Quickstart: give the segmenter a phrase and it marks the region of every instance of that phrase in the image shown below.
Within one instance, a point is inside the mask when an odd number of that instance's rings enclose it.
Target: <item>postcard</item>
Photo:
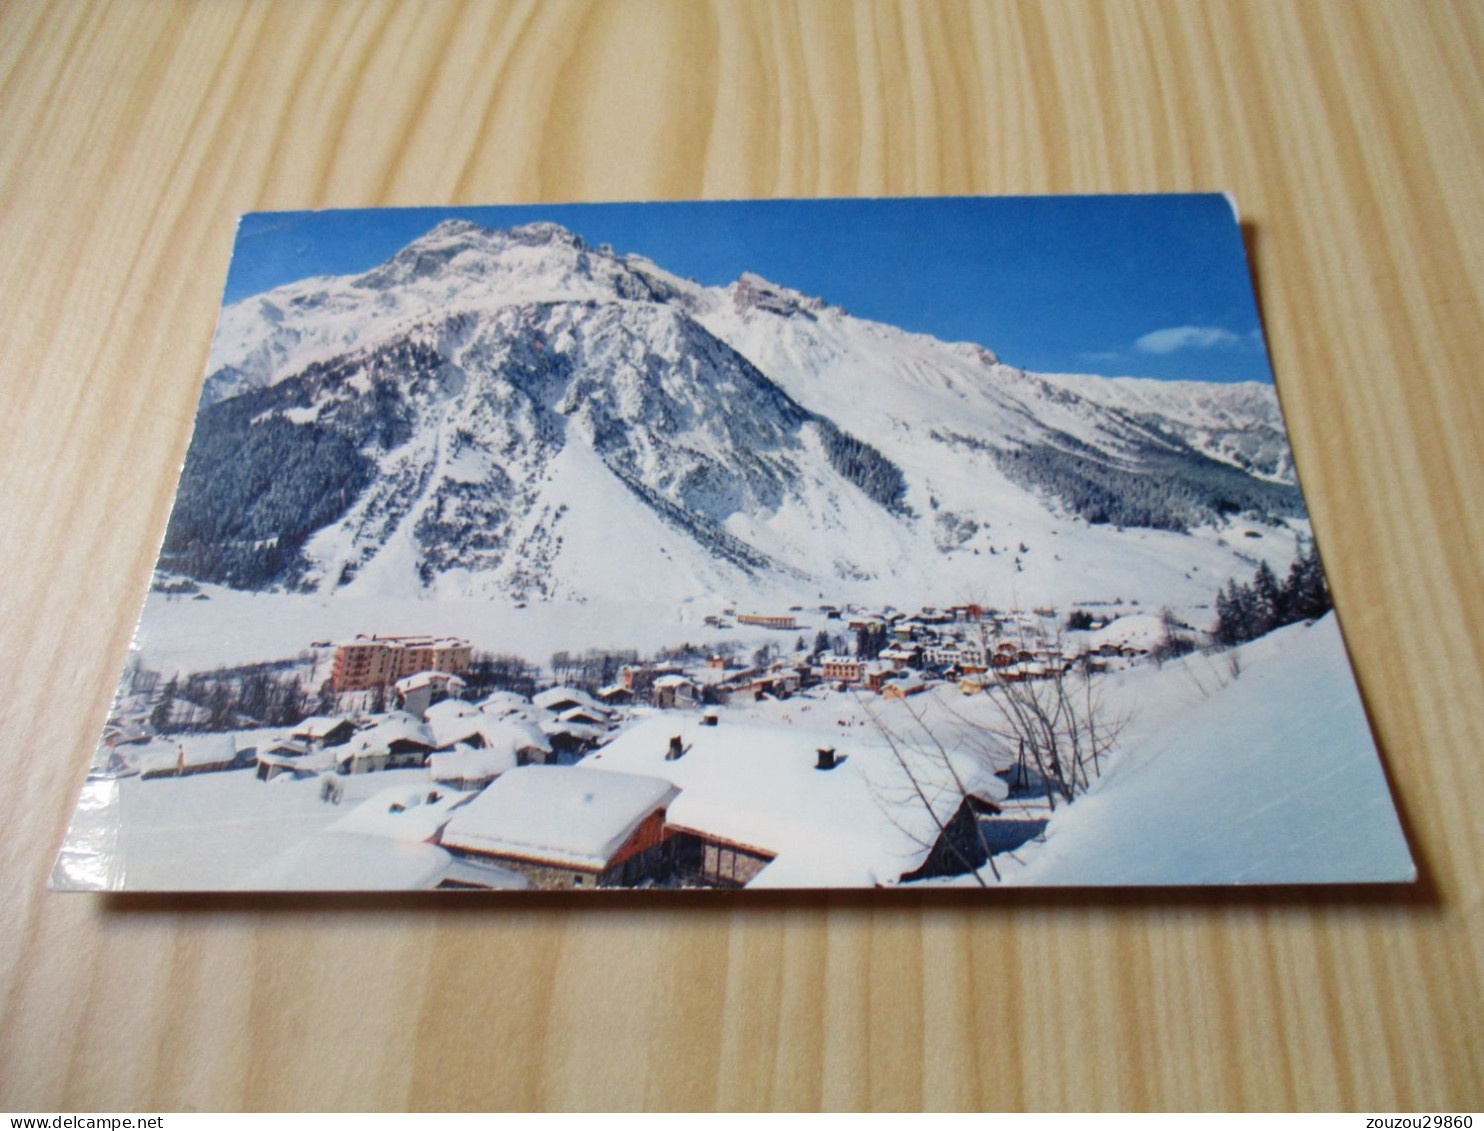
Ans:
[[[59,890],[804,889],[1379,882],[1416,878],[1344,648],[1285,433],[1233,204],[1216,195],[777,201],[327,211],[243,216],[178,491],[134,643],[52,882]]]

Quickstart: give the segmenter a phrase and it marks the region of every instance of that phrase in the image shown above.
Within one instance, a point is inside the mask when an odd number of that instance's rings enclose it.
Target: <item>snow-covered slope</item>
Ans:
[[[1223,655],[1194,655],[1162,667],[1142,666],[1110,678],[1108,707],[1132,713],[1109,769],[1088,794],[1054,814],[1045,843],[1022,849],[1023,865],[1001,862],[1007,883],[1034,885],[1283,883],[1406,880],[1415,874],[1347,662],[1333,614],[1311,625],[1292,625]]]
[[[992,594],[993,599],[1199,598],[1258,556],[1287,560],[1304,521],[1272,389],[1025,374],[976,345],[945,342],[866,320],[749,274],[725,288],[702,288],[636,256],[618,256],[550,223],[499,231],[447,220],[368,273],[292,283],[224,309],[162,566],[243,589],[293,589],[361,595],[579,601],[632,594],[636,584],[681,600],[715,593],[904,600]]]

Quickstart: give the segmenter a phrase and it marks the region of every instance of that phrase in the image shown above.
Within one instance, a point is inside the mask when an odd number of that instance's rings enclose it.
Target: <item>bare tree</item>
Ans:
[[[930,719],[925,711],[905,699],[893,705],[902,712],[894,721],[862,699],[862,708],[890,749],[898,773],[890,784],[872,782],[873,793],[889,819],[926,849],[952,853],[964,871],[985,887],[984,867],[1000,879],[991,847],[974,809],[985,800],[982,777],[995,769],[1008,772],[1013,785],[1043,791],[1048,809],[1073,802],[1099,777],[1128,720],[1108,710],[1102,699],[1099,674],[1089,664],[1066,661],[1059,631],[1046,640],[1031,641],[1022,629],[1016,641],[1014,662],[995,661],[996,641],[981,627],[981,643],[988,665],[980,694],[962,706],[945,705],[945,719]]]
[[[980,872],[987,862],[996,879],[1000,877],[975,814],[976,803],[985,800],[979,779],[991,770],[981,753],[968,750],[951,752],[920,710],[906,700],[899,701],[908,725],[896,728],[864,698],[858,698],[859,705],[888,746],[896,772],[891,779],[868,778],[868,785],[879,808],[893,825],[928,854],[946,853],[981,886],[988,886]],[[909,819],[913,813],[926,814],[927,822]]]
[[[1070,803],[1101,774],[1104,762],[1116,743],[1126,720],[1109,716],[1102,703],[1095,674],[1086,664],[1075,670],[1063,662],[1052,662],[1044,672],[991,668],[991,681],[984,691],[997,716],[997,722],[983,725],[986,735],[1013,752],[1023,785],[1029,780],[1033,769],[1043,785],[1049,806],[1054,810],[1058,801]]]

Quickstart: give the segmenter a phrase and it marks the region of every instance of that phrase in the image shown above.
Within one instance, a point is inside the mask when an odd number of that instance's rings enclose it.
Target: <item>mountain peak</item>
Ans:
[[[552,253],[553,270],[589,251],[583,239],[557,223],[539,222],[493,230],[469,219],[451,218],[442,221],[400,249],[384,263],[354,279],[358,286],[384,291],[421,280],[461,277],[466,281],[486,280],[503,269],[498,262],[511,249],[530,248]]]
[[[422,240],[480,234],[488,234],[490,230],[471,220],[460,218],[450,218],[442,221],[423,235]]]
[[[551,221],[537,221],[507,229],[504,234],[513,242],[533,246],[561,244],[583,251],[587,246],[580,236],[561,225]]]
[[[1000,360],[997,354],[980,344],[966,341],[962,342],[947,343],[948,348],[960,356],[987,367],[992,367],[1000,364]]]
[[[534,247],[562,247],[577,251],[587,250],[587,246],[581,237],[559,224],[546,221],[538,221],[503,229],[489,228],[469,219],[449,217],[403,247],[389,262],[434,251],[441,251],[473,249],[496,252],[511,245]]]
[[[832,308],[824,300],[774,283],[752,272],[745,272],[727,288],[739,312],[744,313],[754,310],[760,310],[784,316],[802,314],[811,318],[820,312]]]

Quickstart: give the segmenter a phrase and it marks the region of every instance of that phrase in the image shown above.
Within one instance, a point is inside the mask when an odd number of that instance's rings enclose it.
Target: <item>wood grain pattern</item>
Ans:
[[[1480,605],[1484,323],[1484,5],[1432,2],[1110,2],[857,4],[533,3],[12,3],[0,7],[0,388],[0,578],[0,1107],[13,1109],[819,1107],[1479,1109],[1484,1088],[1484,757],[1484,614]],[[43,889],[133,626],[183,454],[237,213],[260,208],[652,198],[1142,191],[1230,188],[1246,216],[1282,400],[1363,689],[1425,878],[1415,891],[1299,891],[564,900],[60,897]]]

